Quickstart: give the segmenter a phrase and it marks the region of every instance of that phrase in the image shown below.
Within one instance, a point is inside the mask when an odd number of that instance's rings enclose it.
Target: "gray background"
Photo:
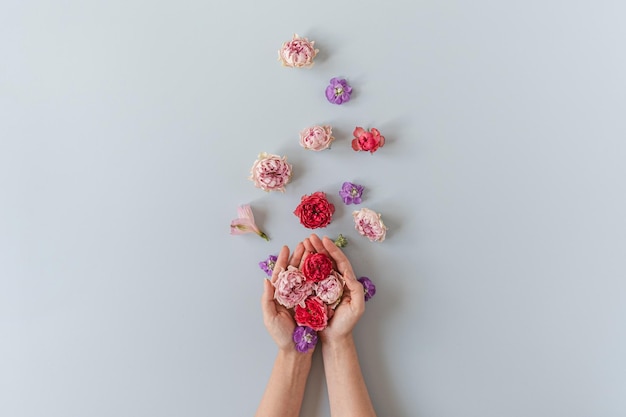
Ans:
[[[259,304],[264,274],[256,264],[285,244],[292,247],[309,234],[292,213],[302,194],[325,190],[338,208],[332,224],[319,234],[344,234],[351,240],[346,250],[358,275],[370,276],[379,287],[355,333],[366,380],[379,416],[626,416],[625,153],[625,4],[619,1],[538,1],[270,2],[152,1],[3,1],[0,6],[0,411],[2,417],[139,416],[252,416],[269,375],[276,349],[263,327]],[[364,206],[380,211],[389,227],[388,239],[379,245],[357,235],[337,191],[346,179],[366,185]],[[284,194],[262,192],[247,179],[251,164],[261,151],[287,155],[295,174]],[[314,39],[320,52],[313,69],[291,70],[277,63],[277,49],[295,33]],[[321,359],[316,352],[302,416],[329,416]],[[308,125],[331,123],[338,138],[330,151],[315,154],[298,147],[298,132]],[[229,236],[229,224],[241,203],[252,203],[259,225],[272,237],[269,243],[253,235]],[[378,127],[389,142],[374,156],[350,150],[351,130],[356,126]],[[327,103],[322,92],[331,76],[346,76],[356,91],[351,102],[341,107]]]

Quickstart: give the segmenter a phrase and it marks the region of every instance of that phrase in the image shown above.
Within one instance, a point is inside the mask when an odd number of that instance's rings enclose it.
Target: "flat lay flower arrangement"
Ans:
[[[295,347],[299,352],[305,352],[315,347],[318,331],[325,329],[332,317],[335,309],[341,302],[345,284],[344,279],[338,271],[334,270],[332,260],[324,253],[311,253],[304,259],[300,268],[291,266],[279,271],[275,283],[275,301],[291,311],[297,325],[293,335]],[[267,192],[285,192],[292,176],[292,166],[284,156],[261,152],[251,166],[249,177],[255,187]],[[292,210],[302,226],[308,229],[326,228],[333,220],[335,206],[324,191],[315,190],[309,194],[302,195],[298,205]],[[278,59],[283,66],[293,68],[311,68],[319,51],[315,46],[315,42],[295,34],[292,39],[284,43],[278,52]],[[352,212],[354,227],[358,233],[373,242],[384,242],[387,228],[383,222],[381,214],[364,207]],[[328,151],[335,140],[331,125],[314,125],[299,131],[299,145],[307,151]],[[378,129],[355,126],[351,146],[354,151],[373,154],[385,145],[385,138]],[[251,205],[241,205],[238,209],[238,217],[231,222],[231,235],[254,233],[268,241],[269,236],[256,225]],[[350,101],[352,89],[345,78],[333,77],[325,88],[325,96],[329,103],[341,105]],[[346,205],[360,205],[363,200],[364,186],[345,181],[335,195]],[[359,277],[359,281],[363,285],[365,302],[370,300],[376,292],[375,284],[367,277]],[[272,255],[258,264],[267,276],[272,276],[277,259],[277,255]],[[342,234],[334,241],[338,247],[345,247],[348,242]]]

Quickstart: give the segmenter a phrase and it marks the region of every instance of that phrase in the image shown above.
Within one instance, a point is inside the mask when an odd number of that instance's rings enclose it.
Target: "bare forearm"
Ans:
[[[361,370],[352,334],[342,339],[331,342],[326,342],[322,344],[323,359],[328,389],[331,412],[331,416],[350,417],[372,417],[376,416]]]
[[[300,353],[293,349],[293,352],[279,351],[268,383],[264,394],[255,416],[258,417],[296,417],[299,415],[307,380],[311,366],[312,355]]]

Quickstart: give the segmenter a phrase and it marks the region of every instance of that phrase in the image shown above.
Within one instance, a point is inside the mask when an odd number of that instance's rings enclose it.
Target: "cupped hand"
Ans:
[[[364,312],[365,308],[364,289],[362,285],[356,278],[351,264],[341,249],[335,245],[333,241],[327,237],[321,239],[315,234],[313,234],[303,241],[304,249],[308,252],[314,252],[323,253],[329,256],[333,261],[335,269],[342,275],[345,281],[345,287],[341,302],[336,308],[332,317],[327,327],[319,333],[322,343],[328,341],[332,342],[346,337],[351,335],[353,329]]]
[[[293,334],[296,324],[290,312],[283,306],[277,303],[274,299],[274,293],[275,289],[273,285],[277,278],[279,273],[285,269],[290,265],[299,268],[301,263],[305,248],[303,243],[299,243],[296,247],[290,259],[290,250],[287,246],[283,246],[277,258],[271,279],[272,280],[264,279],[264,290],[261,302],[265,327],[279,348],[285,350],[294,350]]]

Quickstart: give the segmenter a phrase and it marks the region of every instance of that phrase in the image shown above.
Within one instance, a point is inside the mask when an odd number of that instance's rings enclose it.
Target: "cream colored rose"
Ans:
[[[313,126],[307,128],[300,132],[300,145],[306,149],[316,151],[320,151],[329,148],[334,138],[332,135],[332,130],[331,126]]]
[[[375,212],[367,208],[363,208],[353,212],[353,216],[355,224],[355,228],[361,235],[366,237],[372,241],[376,241],[381,242],[385,240],[387,228],[384,224],[381,218],[381,214]]]
[[[309,67],[313,66],[313,60],[319,51],[320,50],[314,48],[314,41],[310,41],[306,38],[302,38],[295,34],[294,33],[293,40],[284,43],[278,52],[279,58],[283,66],[298,68],[301,67]]]
[[[284,192],[286,184],[290,181],[292,173],[292,166],[287,161],[286,157],[265,153],[261,153],[258,158],[254,163],[251,169],[250,179],[253,181],[255,186],[265,191],[279,191]]]

